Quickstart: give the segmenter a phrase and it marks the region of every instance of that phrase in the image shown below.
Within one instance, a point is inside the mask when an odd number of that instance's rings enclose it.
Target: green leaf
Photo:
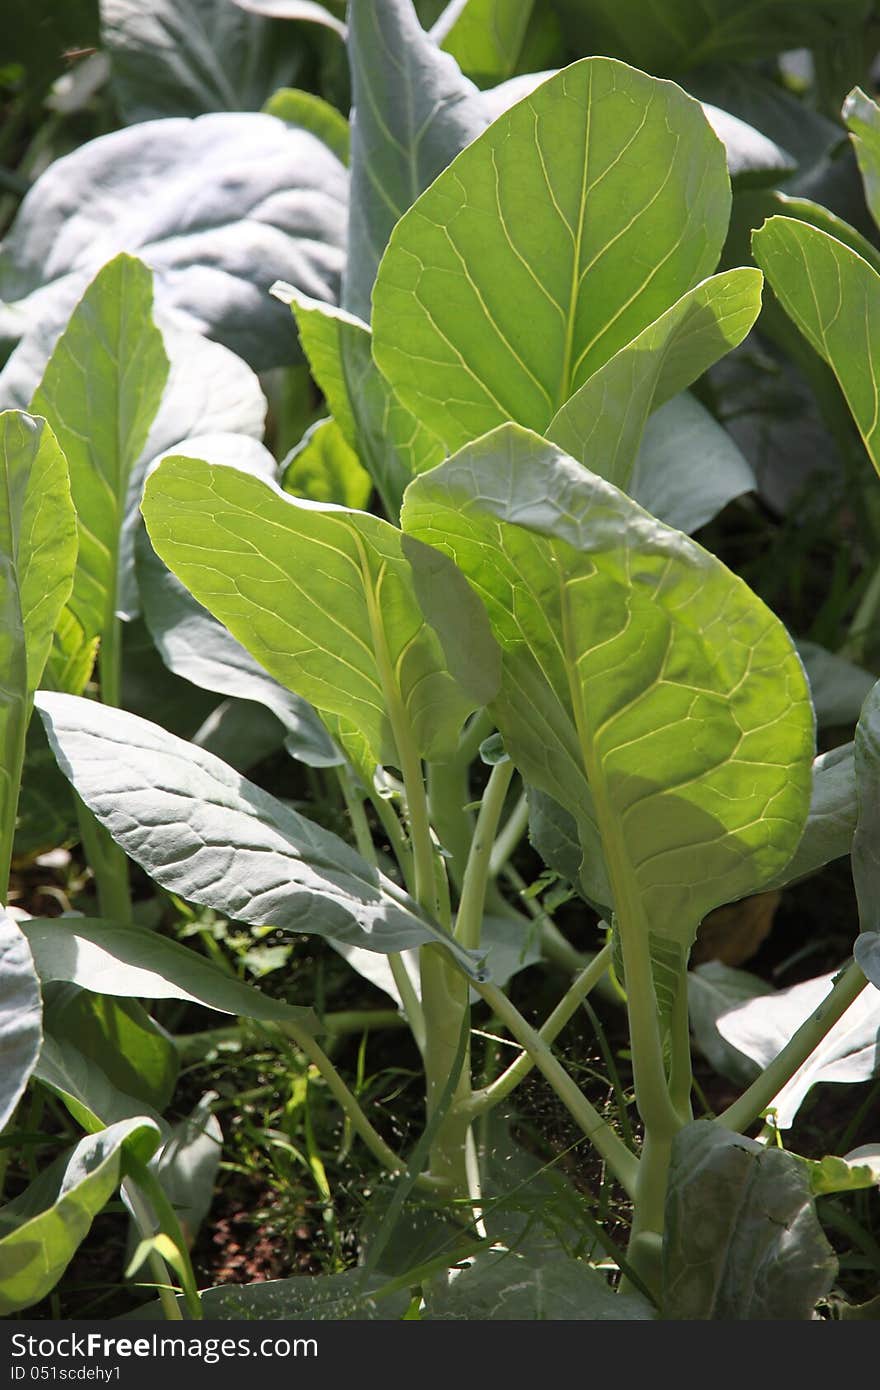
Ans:
[[[512,76],[518,61],[534,6],[534,0],[451,0],[430,32],[431,39],[454,57],[462,71],[482,86],[494,85]]]
[[[880,992],[870,987],[863,990],[770,1103],[778,1129],[790,1129],[802,1103],[813,1086],[819,1083],[851,1084],[870,1080],[880,1068]],[[836,978],[835,972],[830,972],[785,989],[738,1005],[719,1017],[716,1023],[722,1038],[763,1070],[775,1059],[801,1026],[819,1009],[830,993]]]
[[[154,643],[168,669],[201,688],[261,704],[279,718],[291,742],[291,753],[314,766],[331,766],[341,762],[341,755],[311,705],[273,679],[228,630],[192,597],[188,590],[160,561],[144,536],[138,547],[138,577],[146,622]]]
[[[400,402],[373,362],[371,333],[367,324],[344,310],[309,299],[285,284],[277,281],[271,292],[291,307],[314,379],[321,389],[344,439],[355,451],[372,478],[390,519],[397,516],[403,491],[413,476],[443,460],[444,446]]]
[[[562,20],[564,33],[575,49],[609,52],[650,70],[674,72],[696,68],[710,62],[727,62],[738,58],[753,59],[800,47],[831,48],[849,28],[856,27],[868,16],[869,0],[761,0],[757,3],[731,5],[728,0],[650,0],[646,3],[622,3],[618,0],[550,0]]]
[[[101,266],[120,251],[137,254],[154,269],[156,314],[222,341],[258,371],[297,360],[297,344],[288,318],[265,293],[279,275],[316,297],[336,300],[343,258],[349,179],[345,167],[317,137],[260,112],[214,112],[194,119],[174,118],[159,126],[146,122],[103,136],[54,161],[33,184],[5,238],[0,269],[0,347],[22,340],[0,377],[3,391],[45,357],[76,303]]]
[[[378,365],[400,398],[451,450],[510,418],[541,432],[573,393],[616,353],[714,269],[726,232],[731,197],[724,151],[698,104],[677,88],[605,58],[589,58],[564,69],[507,112],[457,158],[397,223],[378,275],[373,298],[374,351]]]
[[[587,863],[595,861],[601,840],[616,897],[623,896],[644,927],[687,948],[702,917],[714,907],[757,890],[790,859],[801,835],[808,810],[813,721],[804,673],[784,628],[742,581],[694,542],[651,518],[626,496],[526,430],[510,425],[492,432],[409,486],[403,513],[404,529],[453,556],[485,603],[503,658],[501,692],[489,708],[525,778],[574,814]]]
[[[818,643],[797,638],[797,647],[807,673],[818,727],[852,725],[858,720],[863,704],[875,685],[875,676],[844,657],[829,651]]]
[[[220,1162],[223,1138],[221,1128],[211,1108],[218,1097],[216,1092],[206,1092],[189,1115],[171,1128],[170,1136],[154,1161],[156,1175],[180,1222],[184,1235],[189,1242],[193,1242],[210,1208]]]
[[[430,1298],[427,1319],[514,1320],[518,1321],[561,1320],[618,1321],[652,1319],[656,1315],[650,1304],[638,1295],[618,1295],[612,1291],[603,1275],[583,1262],[556,1251],[542,1251],[536,1256],[502,1248],[481,1252],[445,1286],[439,1285]]]
[[[28,942],[14,919],[0,907],[0,1053],[3,1057],[3,1067],[0,1071],[0,1132],[5,1127],[15,1110],[39,1056],[42,1039],[42,1005],[38,978]]]
[[[880,810],[880,681],[868,693],[856,727],[853,747],[857,816],[852,841],[851,855],[853,879],[858,903],[860,928],[864,932],[876,932],[880,927]]]
[[[793,882],[850,853],[856,822],[856,791],[853,744],[849,743],[817,757],[813,764],[813,781],[810,808],[803,836],[794,855],[785,868],[767,887],[777,888]]]
[[[361,465],[354,450],[348,445],[335,419],[322,419],[313,424],[287,459],[281,485],[290,495],[361,510],[366,508],[372,489],[371,477]]]
[[[874,326],[880,317],[880,275],[859,254],[824,231],[792,218],[773,216],[752,236],[753,252],[781,304],[813,348],[832,369],[842,389],[873,464],[880,472],[880,410],[877,406],[880,376],[880,350],[873,340]]]
[[[104,920],[79,917],[31,918],[22,923],[22,931],[30,947],[39,977],[45,983],[62,980],[105,995],[152,999],[176,998],[226,1013],[270,1023],[317,1026],[317,1020],[311,1009],[295,1007],[266,995],[224,971],[189,948],[144,927],[121,925]]]
[[[866,200],[876,224],[880,225],[880,107],[857,86],[848,95],[843,106],[842,117],[849,129],[864,187]]]
[[[394,226],[418,196],[468,143],[485,128],[487,121],[477,89],[464,77],[452,56],[442,53],[422,29],[411,0],[350,0],[348,12],[348,50],[352,81],[351,182],[348,243],[349,257],[343,280],[342,305],[368,323],[370,316],[370,296],[378,264]]]
[[[466,715],[492,697],[497,685],[497,654],[482,608],[452,565],[446,564],[447,583],[457,584],[455,610],[427,624],[413,594],[412,569],[398,529],[369,514],[299,501],[232,469],[212,467],[197,460],[166,459],[147,482],[142,510],[153,547],[169,567],[276,679],[317,706],[354,724],[368,742],[374,761],[403,766],[389,705],[400,703],[396,721],[406,720],[419,751],[428,758],[453,752]]]
[[[350,136],[349,123],[339,110],[321,97],[311,92],[283,86],[267,100],[262,109],[289,125],[309,131],[323,141],[343,164],[348,164],[350,153]]]
[[[880,991],[880,933],[872,931],[863,931],[856,940],[854,947],[854,955],[857,963],[867,978]]]
[[[35,1075],[61,1093],[84,1128],[94,1130],[123,1119],[145,1114],[155,1120],[170,1102],[177,1079],[180,1059],[172,1042],[135,999],[121,1000],[70,984],[44,984],[44,1044]]]
[[[123,1121],[82,1139],[60,1164],[53,1165],[50,1184],[39,1180],[41,1205],[0,1239],[0,1315],[7,1315],[38,1303],[56,1284],[91,1227],[93,1219],[114,1193],[124,1175],[127,1150],[142,1160],[148,1158],[159,1144],[159,1130],[148,1120],[142,1118]],[[26,1211],[29,1203],[20,1201],[0,1210],[0,1233],[6,1230],[23,1207]]]
[[[880,1184],[880,1150],[877,1145],[865,1145],[842,1157],[830,1155],[818,1160],[802,1159],[809,1171],[811,1189],[816,1196],[843,1192],[868,1189]]]
[[[376,1276],[366,1277],[364,1270],[352,1269],[340,1274],[317,1276],[304,1275],[253,1283],[238,1287],[229,1284],[201,1291],[201,1299],[205,1318],[243,1322],[251,1321],[388,1320],[400,1321],[410,1301],[409,1291],[403,1290],[386,1294],[379,1292],[384,1281]],[[163,1318],[162,1306],[157,1301],[129,1315],[130,1319],[151,1320]]]
[[[333,12],[333,7],[329,8],[315,0],[233,0],[234,4],[251,13],[271,18],[313,23],[331,30],[344,40],[346,36],[346,25]],[[337,0],[335,8],[344,9],[344,0]]]
[[[115,618],[120,538],[131,471],[144,445],[161,399],[169,367],[160,334],[152,322],[152,274],[141,261],[122,254],[103,268],[89,287],[56,346],[31,406],[47,418],[67,456],[79,534],[79,556],[69,608],[89,640],[105,632]]]
[[[41,680],[52,643],[52,635],[71,590],[77,550],[76,525],[65,458],[47,422],[18,411],[0,413],[0,751],[0,901],[5,898],[31,698]]]
[[[774,993],[773,987],[751,973],[728,966],[716,959],[691,969],[687,977],[690,1025],[696,1046],[720,1075],[726,1076],[745,1087],[758,1075],[758,1065],[724,1039],[717,1026],[718,1020],[746,1001]]]
[[[684,392],[656,411],[647,422],[628,492],[647,511],[671,527],[691,534],[712,519],[732,500],[755,488],[755,477],[751,467],[730,434],[692,394]]]
[[[664,1244],[664,1318],[668,1320],[738,1320],[811,1319],[817,1302],[828,1293],[837,1271],[837,1261],[815,1214],[808,1171],[797,1157],[721,1129],[711,1121],[698,1121],[682,1129],[674,1140],[667,1199]]]
[[[40,693],[37,704],[60,765],[85,803],[111,835],[159,884],[184,898],[249,924],[333,937],[385,953],[431,942],[447,946],[466,973],[477,974],[471,955],[457,948],[441,930],[426,920],[406,895],[338,838],[249,782],[208,753],[131,714],[75,697]]]
[[[147,6],[136,0],[100,0],[102,45],[111,59],[113,91],[126,125],[168,116],[197,116],[205,112],[258,110],[267,92],[296,75],[303,65],[302,48],[294,30],[246,12],[225,0],[151,0]]]
[[[715,275],[690,291],[605,363],[570,397],[550,422],[545,435],[592,471],[627,491],[649,414],[689,386],[716,361],[744,339],[760,313],[762,276],[757,270],[744,268]]]

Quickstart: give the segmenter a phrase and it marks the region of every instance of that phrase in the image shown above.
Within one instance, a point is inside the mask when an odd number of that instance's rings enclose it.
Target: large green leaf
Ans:
[[[568,399],[550,423],[545,435],[594,472],[627,491],[649,414],[693,383],[705,370],[744,339],[760,313],[762,277],[755,269],[742,268],[714,276],[687,293],[604,364]]]
[[[782,625],[741,580],[693,541],[659,523],[616,489],[526,430],[506,425],[481,439],[409,486],[403,512],[404,529],[453,556],[483,600],[503,654],[502,689],[490,708],[523,775],[575,815],[587,863],[601,839],[617,907],[648,930],[688,947],[700,920],[711,908],[757,890],[790,859],[803,830],[809,804],[813,719],[804,672]],[[443,603],[442,588],[434,585],[435,602]]]
[[[476,972],[472,958],[425,918],[407,896],[340,839],[249,782],[208,753],[131,714],[71,696],[40,693],[37,704],[60,765],[87,806],[126,852],[166,889],[249,924],[329,936],[385,953],[431,942],[447,945],[468,974]]]
[[[0,1053],[4,1059],[0,1074],[0,1132],[5,1127],[16,1107],[39,1056],[42,1039],[42,1009],[39,980],[28,942],[14,919],[0,907]]]
[[[374,351],[378,365],[405,404],[452,449],[509,418],[542,432],[566,400],[610,358],[714,269],[727,231],[730,191],[724,150],[698,104],[676,87],[604,58],[590,58],[566,68],[504,114],[442,173],[396,226],[378,275],[373,298]]]
[[[64,1159],[35,1181],[39,1191],[18,1199],[0,1211],[0,1315],[6,1315],[31,1306],[51,1291],[63,1273],[99,1211],[105,1206],[123,1178],[128,1150],[141,1161],[149,1158],[159,1144],[160,1132],[148,1119],[126,1120],[82,1139]]]
[[[741,0],[731,5],[730,0],[550,0],[562,20],[565,33],[576,49],[609,52],[654,71],[674,72],[738,58],[749,59],[803,46],[823,48],[838,41],[847,28],[861,24],[870,9],[868,0]]]
[[[664,1248],[664,1318],[671,1320],[767,1320],[812,1318],[817,1301],[829,1292],[838,1264],[816,1216],[808,1169],[797,1157],[724,1130],[709,1121],[699,1121],[682,1129],[674,1141],[669,1180]]]
[[[100,0],[102,44],[111,58],[113,92],[127,125],[166,116],[192,116],[220,110],[242,111],[259,109],[269,92],[294,80],[303,65],[303,49],[294,30],[249,13],[225,0],[151,0],[146,6],[137,0]]]
[[[367,322],[370,317],[370,296],[378,264],[395,224],[419,194],[488,123],[477,89],[464,77],[454,59],[441,51],[422,29],[411,0],[350,0],[348,11],[348,50],[352,76],[351,181],[347,267],[343,279],[342,304]]]
[[[140,255],[154,272],[157,313],[224,343],[259,371],[297,359],[297,342],[288,317],[265,293],[280,275],[313,296],[334,300],[338,293],[347,218],[348,176],[345,168],[320,139],[264,113],[214,112],[192,119],[178,117],[135,125],[89,142],[51,164],[30,189],[3,244],[0,267],[0,342],[6,349],[21,337],[21,343],[0,376],[0,395],[35,357],[43,362],[79,298],[100,267],[119,251]]]
[[[880,472],[880,348],[875,340],[876,325],[880,319],[880,274],[858,253],[823,230],[793,218],[773,216],[752,236],[754,254],[781,304],[816,352],[829,364],[839,382],[874,466]]]
[[[391,717],[392,703],[401,705],[397,720],[405,718],[420,753],[434,757],[453,751],[466,715],[492,698],[498,683],[497,655],[482,609],[453,567],[446,564],[447,584],[458,584],[454,622],[426,622],[413,591],[413,575],[398,529],[366,513],[299,501],[237,471],[182,458],[165,460],[148,481],[142,508],[153,547],[169,567],[276,679],[314,704],[355,724],[370,745],[375,761],[403,766]]]
[[[34,958],[37,973],[43,982],[65,981],[94,992],[123,997],[154,999],[175,998],[223,1012],[266,1022],[316,1025],[317,1021],[311,1010],[286,1004],[235,978],[192,950],[144,927],[122,925],[98,919],[68,917],[47,919],[31,917],[20,925]]]
[[[69,607],[89,639],[105,632],[115,616],[120,538],[131,471],[143,448],[162,397],[169,368],[161,337],[152,320],[152,275],[138,259],[120,254],[102,269],[87,290],[55,348],[30,407],[47,418],[67,456],[79,534],[79,557]]]
[[[39,685],[51,647],[53,633],[71,589],[77,550],[76,525],[65,458],[47,422],[17,411],[0,413],[0,751],[0,899],[4,899],[31,699]]]

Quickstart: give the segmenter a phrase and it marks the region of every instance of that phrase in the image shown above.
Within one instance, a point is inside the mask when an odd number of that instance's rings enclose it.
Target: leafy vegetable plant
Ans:
[[[67,782],[98,894],[95,914],[0,918],[3,1123],[15,1114],[28,1083],[57,1098],[84,1136],[0,1211],[0,1309],[14,1314],[50,1292],[100,1208],[118,1187],[139,1233],[132,1271],[149,1258],[165,1316],[401,1317],[408,1307],[423,1318],[808,1319],[829,1302],[838,1266],[816,1210],[820,1196],[877,1185],[877,1151],[803,1159],[780,1142],[813,1083],[873,1076],[879,1013],[876,832],[880,687],[869,685],[852,746],[816,757],[814,691],[786,626],[744,581],[691,534],[752,485],[748,464],[693,387],[750,334],[762,309],[762,270],[719,262],[728,237],[732,186],[779,173],[779,149],[740,120],[616,56],[580,58],[554,73],[514,74],[532,6],[453,6],[429,36],[409,0],[350,0],[346,33],[354,107],[352,128],[295,92],[263,114],[177,114],[102,137],[50,168],[26,199],[7,243],[9,357],[3,415],[0,885],[6,894],[32,707]],[[199,1293],[180,1214],[192,1201],[167,1110],[180,1058],[143,1001],[175,999],[256,1021],[304,1054],[387,1181],[356,1270]],[[331,1057],[332,1020],[274,998],[137,918],[132,863],[166,901],[259,929],[322,938],[392,999],[422,1061],[425,1123],[412,1145],[392,1146]],[[782,306],[837,376],[872,460],[877,428],[873,335],[876,259],[816,223],[775,216],[755,237],[756,255]],[[821,978],[778,993],[727,967],[687,968],[700,925],[712,910],[782,887],[851,852],[861,922],[853,958]],[[574,1207],[567,1235],[516,1210],[503,1174],[508,1109],[536,1070],[586,1138],[632,1214],[627,1236]],[[599,987],[625,1000],[637,1124],[614,1125],[553,1047],[564,1026]],[[126,707],[126,635],[139,614],[173,675],[224,698],[205,725],[173,730]],[[264,403],[252,369],[288,367],[302,353],[326,406],[279,469],[261,442]],[[268,743],[334,790],[346,818],[335,828],[243,775],[260,761],[238,745],[261,706]],[[243,207],[216,204],[197,238],[228,288],[216,297],[186,251],[181,191],[218,140]],[[526,895],[515,862],[527,834],[555,880],[570,884],[596,939],[582,956]],[[152,40],[120,3],[106,17],[125,112],[162,114],[132,55]],[[132,242],[125,184],[141,147],[169,153],[152,224]],[[536,958],[569,971],[554,1008],[536,1028],[505,986]],[[695,1118],[691,1039],[740,1089],[718,1116]],[[858,92],[846,107],[872,206],[878,109]],[[560,34],[588,10],[614,53],[620,29],[613,7],[556,5]],[[105,240],[90,237],[92,179],[103,179]],[[473,1046],[477,1030],[516,1049],[506,1067]],[[651,29],[651,68],[676,71],[680,57]],[[53,260],[42,255],[61,209],[67,234]],[[251,228],[241,257],[226,234],[242,218]],[[505,13],[490,45],[476,11]],[[340,279],[342,198],[347,198],[348,256]],[[804,6],[823,33],[834,6]],[[339,44],[343,24],[328,10],[325,41]],[[211,1137],[202,1111],[187,1143]]]

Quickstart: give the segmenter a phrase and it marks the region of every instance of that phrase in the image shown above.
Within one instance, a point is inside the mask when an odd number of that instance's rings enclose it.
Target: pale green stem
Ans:
[[[492,850],[490,862],[490,877],[497,877],[517,849],[528,827],[529,808],[525,791],[520,796],[516,805],[498,836]]]
[[[414,894],[414,875],[413,856],[396,812],[387,799],[374,791],[369,791],[369,795],[375,811],[382,825],[398,864],[408,891]]]
[[[456,920],[455,937],[467,949],[477,949],[480,943],[486,888],[489,877],[491,856],[496,833],[514,770],[513,762],[508,761],[495,764],[484,791],[464,874],[461,898]]]
[[[802,1024],[779,1054],[738,1099],[716,1118],[715,1123],[733,1132],[744,1132],[770,1104],[782,1088],[810,1056],[818,1045],[864,989],[868,983],[857,963],[852,962],[838,977],[833,987],[817,1010]]]
[[[124,853],[89,809],[77,795],[76,800],[77,817],[82,844],[95,881],[100,916],[106,919],[124,925],[130,925],[133,921],[127,859]]]
[[[350,1121],[353,1128],[379,1163],[392,1173],[406,1172],[406,1164],[381,1137],[370,1123],[357,1100],[349,1089],[328,1057],[316,1041],[307,1031],[292,1023],[286,1023],[280,1026],[285,1033],[314,1065]],[[444,1187],[445,1184],[435,1182],[428,1175],[421,1175],[418,1180],[421,1186],[432,1188]]]
[[[662,1246],[669,1164],[671,1155],[672,1139],[669,1135],[658,1137],[647,1129],[643,1143],[634,1203],[633,1220],[627,1251],[627,1261],[658,1301],[662,1292]],[[620,1292],[630,1292],[629,1281],[624,1280]]]
[[[610,944],[603,948],[577,977],[536,1034],[546,1045],[550,1045],[577,1011],[583,1000],[602,978],[610,965],[612,952]],[[495,1080],[472,1094],[467,1106],[467,1115],[472,1119],[504,1100],[530,1073],[536,1064],[534,1059],[526,1050]]]
[[[537,1031],[530,1025],[498,987],[488,983],[474,983],[475,987],[516,1040],[529,1054],[577,1123],[606,1162],[629,1196],[635,1195],[639,1162],[585,1097]]]
[[[670,1024],[671,1053],[669,1079],[669,1092],[672,1103],[684,1124],[693,1120],[692,1098],[692,1062],[690,1042],[687,981],[687,974],[685,970],[680,976],[674,999]]]
[[[277,1024],[261,1023],[257,1030],[247,1030],[247,1022],[243,1021],[244,1025],[234,1024],[189,1034],[174,1034],[173,1042],[183,1065],[195,1064],[203,1060],[210,1050],[228,1043],[243,1045],[252,1044],[255,1037],[269,1046],[286,1047],[290,1042]],[[374,1029],[401,1028],[407,1027],[407,1021],[397,1009],[343,1011],[322,1015],[321,1024],[323,1031],[334,1039]]]
[[[343,796],[355,836],[356,845],[363,858],[374,867],[379,868],[376,851],[365,813],[363,802],[356,794],[348,767],[344,765],[336,769]],[[390,969],[400,997],[404,1013],[420,1052],[425,1049],[425,1025],[420,1001],[399,952],[388,955]]]
[[[419,1051],[424,1053],[426,1042],[426,1027],[422,1005],[401,955],[397,953],[389,953],[388,960],[393,979],[398,991],[405,1016]]]
[[[170,1321],[183,1320],[183,1314],[175,1291],[178,1286],[172,1282],[170,1271],[158,1251],[152,1248],[147,1258],[156,1284],[156,1289],[165,1318]],[[142,1239],[152,1239],[157,1233],[157,1226],[151,1218],[146,1204],[135,1184],[130,1181],[124,1181],[122,1185],[136,1224]]]
[[[877,612],[880,607],[880,566],[879,564],[870,580],[849,626],[847,637],[838,651],[838,655],[853,661],[863,660],[866,637],[873,627]]]

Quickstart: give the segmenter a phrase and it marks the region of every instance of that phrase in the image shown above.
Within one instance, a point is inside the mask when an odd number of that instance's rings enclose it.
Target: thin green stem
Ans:
[[[114,611],[116,596],[114,587],[112,600],[101,636],[98,661],[99,667],[101,703],[117,707],[121,707],[122,661],[121,645],[122,633],[122,625]]]
[[[513,1036],[528,1053],[580,1127],[604,1159],[627,1193],[632,1196],[636,1189],[639,1161],[630,1151],[585,1097],[537,1031],[527,1022],[503,992],[492,984],[475,983],[475,987]]]
[[[183,1320],[183,1315],[176,1293],[177,1285],[173,1283],[170,1272],[165,1262],[157,1250],[151,1249],[148,1258],[165,1319],[171,1321]],[[146,1203],[134,1182],[126,1179],[122,1186],[136,1225],[142,1238],[146,1240],[152,1239],[157,1234],[157,1226],[151,1217]]]
[[[497,877],[517,849],[528,826],[529,809],[526,793],[522,792],[514,809],[500,832],[492,849],[490,864],[490,877]]]
[[[363,858],[374,867],[378,869],[378,858],[366,816],[363,802],[354,789],[350,770],[346,764],[336,769],[339,783],[354,833],[356,845]],[[425,1049],[425,1025],[420,1001],[401,957],[399,953],[391,953],[388,958],[390,969],[401,1000],[404,1013],[420,1052]]]
[[[292,1023],[281,1024],[283,1031],[316,1068],[331,1092],[349,1119],[353,1128],[368,1149],[383,1167],[394,1174],[406,1171],[406,1164],[381,1137],[368,1120],[360,1105],[322,1048],[307,1031]],[[426,1175],[421,1175],[420,1185],[435,1189],[445,1185],[436,1183]]]
[[[853,961],[837,978],[831,990],[817,1010],[802,1024],[779,1054],[739,1098],[715,1119],[716,1124],[735,1132],[744,1132],[771,1103],[782,1088],[809,1057],[834,1025],[844,1014],[868,983],[858,964]]]
[[[3,770],[9,797],[3,822],[0,826],[0,905],[6,906],[8,896],[9,880],[14,847],[17,813],[22,772],[24,763],[30,704],[29,699],[24,704],[14,725],[8,736],[9,765]]]
[[[94,877],[98,898],[99,912],[102,918],[129,926],[133,920],[128,872],[128,862],[125,854],[84,803],[76,796],[77,817],[82,844]]]
[[[397,814],[387,799],[372,789],[368,794],[399,866],[406,888],[410,893],[414,893],[414,875],[413,856]]]
[[[478,949],[480,942],[486,890],[490,872],[490,862],[497,829],[514,771],[514,764],[508,761],[495,764],[484,791],[464,874],[461,898],[456,920],[455,937],[467,949]]]
[[[611,960],[611,944],[605,946],[576,978],[537,1033],[538,1038],[549,1047],[580,1006],[582,1002],[606,972]],[[472,1119],[489,1110],[507,1097],[530,1073],[537,1063],[529,1051],[524,1051],[501,1075],[480,1090],[474,1091],[467,1105],[467,1114]]]
[[[627,1251],[628,1262],[658,1301],[662,1292],[662,1240],[672,1140],[668,1135],[657,1137],[650,1130],[646,1130],[643,1144],[637,1184],[634,1200],[634,1215]],[[628,1283],[624,1281],[621,1292],[628,1292]]]
[[[878,564],[859,603],[848,630],[847,636],[838,651],[838,655],[854,661],[863,660],[866,636],[874,629],[876,616],[880,607],[880,564]]]

